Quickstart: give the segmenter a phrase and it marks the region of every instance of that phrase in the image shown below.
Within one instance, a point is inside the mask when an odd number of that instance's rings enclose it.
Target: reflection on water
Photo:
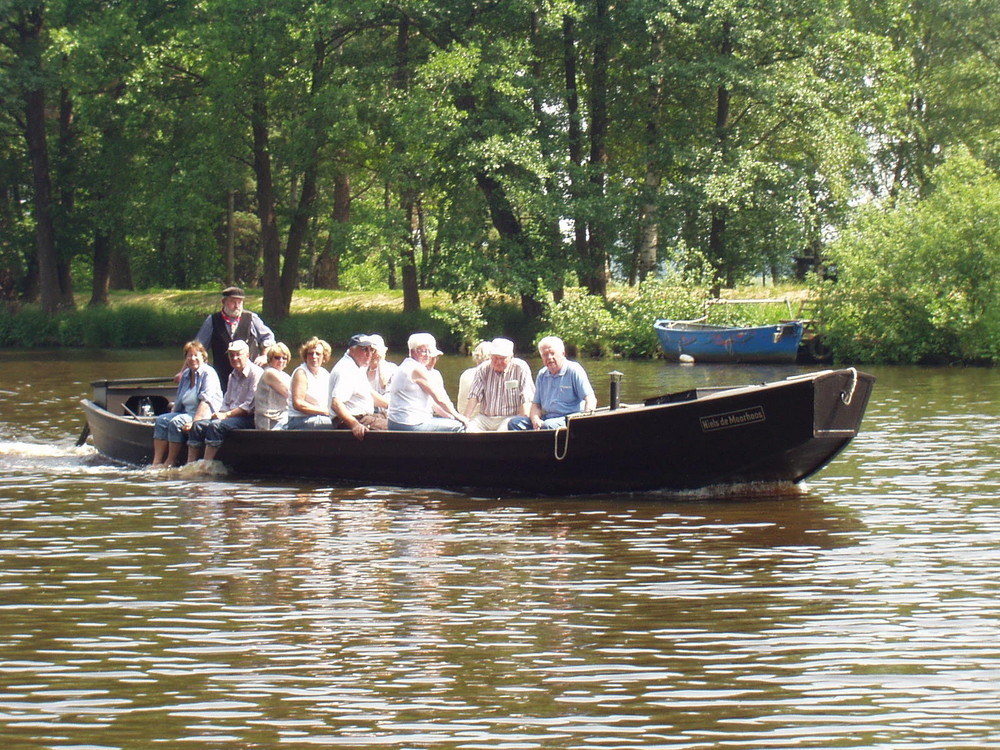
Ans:
[[[438,491],[250,480],[186,470],[164,474],[112,467],[73,445],[81,424],[71,403],[109,363],[84,360],[64,369],[52,362],[30,388],[7,375],[0,402],[0,732],[10,747],[147,748],[156,741],[202,748],[294,746],[498,748],[605,747],[715,748],[836,747],[946,748],[995,746],[1000,737],[999,599],[995,574],[1000,560],[996,443],[999,380],[993,371],[883,369],[862,437],[806,488],[726,501],[689,496],[503,501]],[[643,390],[625,399],[692,386],[694,379],[738,376],[730,371],[623,362]],[[122,374],[150,375],[147,362],[118,362]],[[5,374],[28,365],[0,360]]]

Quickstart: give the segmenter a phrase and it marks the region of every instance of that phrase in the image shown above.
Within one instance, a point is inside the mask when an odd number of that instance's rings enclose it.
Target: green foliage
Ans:
[[[569,349],[586,356],[597,357],[617,355],[632,358],[656,357],[659,352],[658,340],[652,325],[655,319],[665,317],[687,319],[701,316],[708,293],[702,288],[684,287],[662,281],[648,281],[634,289],[627,289],[613,295],[607,303],[598,296],[588,295],[577,289],[569,291],[559,303],[550,302],[546,309],[547,329],[539,335],[554,334],[563,339]]]
[[[115,308],[86,308],[78,311],[64,312],[49,318],[35,307],[26,308],[16,314],[0,316],[0,346],[19,347],[47,347],[52,346],[102,348],[128,348],[176,345],[193,338],[205,314],[183,309],[173,310],[148,306],[123,305]]]
[[[429,311],[430,317],[446,326],[451,340],[455,342],[459,351],[468,352],[481,340],[487,340],[500,336],[510,338],[520,350],[531,349],[540,322],[526,320],[517,305],[509,299],[497,294],[479,294],[475,295],[458,295],[450,302],[438,305]]]
[[[346,268],[342,268],[339,276],[340,288],[346,291],[379,291],[388,289],[385,268],[381,263],[369,262],[348,264]]]
[[[693,319],[702,314],[708,293],[704,287],[686,287],[662,281],[647,281],[636,290],[630,290],[612,302],[612,311],[619,324],[618,337],[614,352],[630,358],[642,358],[659,356],[661,352],[658,338],[652,326],[656,318]]]
[[[707,305],[707,323],[731,326],[758,326],[770,324],[793,318],[795,310],[788,301],[760,301],[742,303],[738,302],[732,304],[720,303]]]
[[[407,339],[414,331],[428,331],[434,334],[443,349],[457,350],[453,337],[448,330],[424,311],[412,315],[374,309],[357,309],[293,314],[274,327],[275,336],[295,351],[299,345],[313,336],[326,340],[336,351],[338,347],[345,346],[349,338],[356,333],[377,333],[383,337],[390,349],[396,352],[405,352]]]
[[[568,290],[561,302],[549,304],[546,309],[546,318],[551,330],[544,332],[558,335],[564,342],[568,350],[579,355],[596,357],[608,355],[613,352],[613,342],[617,341],[620,328],[618,322],[614,319],[607,303],[598,296],[589,295],[578,289]]]
[[[481,307],[474,298],[466,296],[458,296],[448,306],[436,308],[430,311],[431,317],[445,324],[452,333],[458,337],[461,350],[465,352],[470,351],[482,337],[482,332],[486,323]]]
[[[1000,229],[996,218],[1000,213],[1000,180],[980,162],[963,152],[948,156],[942,166],[930,174],[933,191],[923,201],[903,200],[888,208],[870,207],[856,220],[828,255],[837,267],[837,281],[822,286],[824,318],[828,341],[841,360],[909,363],[1000,361]]]

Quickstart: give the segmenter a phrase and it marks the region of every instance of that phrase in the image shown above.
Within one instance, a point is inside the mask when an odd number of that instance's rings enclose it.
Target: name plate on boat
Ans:
[[[706,432],[748,425],[765,421],[764,407],[756,406],[740,410],[721,414],[706,416],[700,418],[702,430]]]

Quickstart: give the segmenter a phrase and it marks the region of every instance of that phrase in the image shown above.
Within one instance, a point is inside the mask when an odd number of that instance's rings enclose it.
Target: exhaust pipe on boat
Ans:
[[[616,370],[609,373],[610,385],[609,409],[613,411],[618,409],[620,404],[620,384],[624,374]]]

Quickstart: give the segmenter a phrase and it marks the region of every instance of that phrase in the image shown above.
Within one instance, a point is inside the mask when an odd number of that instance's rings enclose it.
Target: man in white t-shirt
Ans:
[[[385,398],[373,389],[367,375],[367,370],[374,342],[368,335],[357,334],[351,337],[344,355],[331,370],[329,381],[330,405],[334,428],[350,429],[358,440],[363,440],[366,433],[371,430],[387,430],[387,422],[385,414],[375,413],[376,406],[384,408],[389,404]]]

